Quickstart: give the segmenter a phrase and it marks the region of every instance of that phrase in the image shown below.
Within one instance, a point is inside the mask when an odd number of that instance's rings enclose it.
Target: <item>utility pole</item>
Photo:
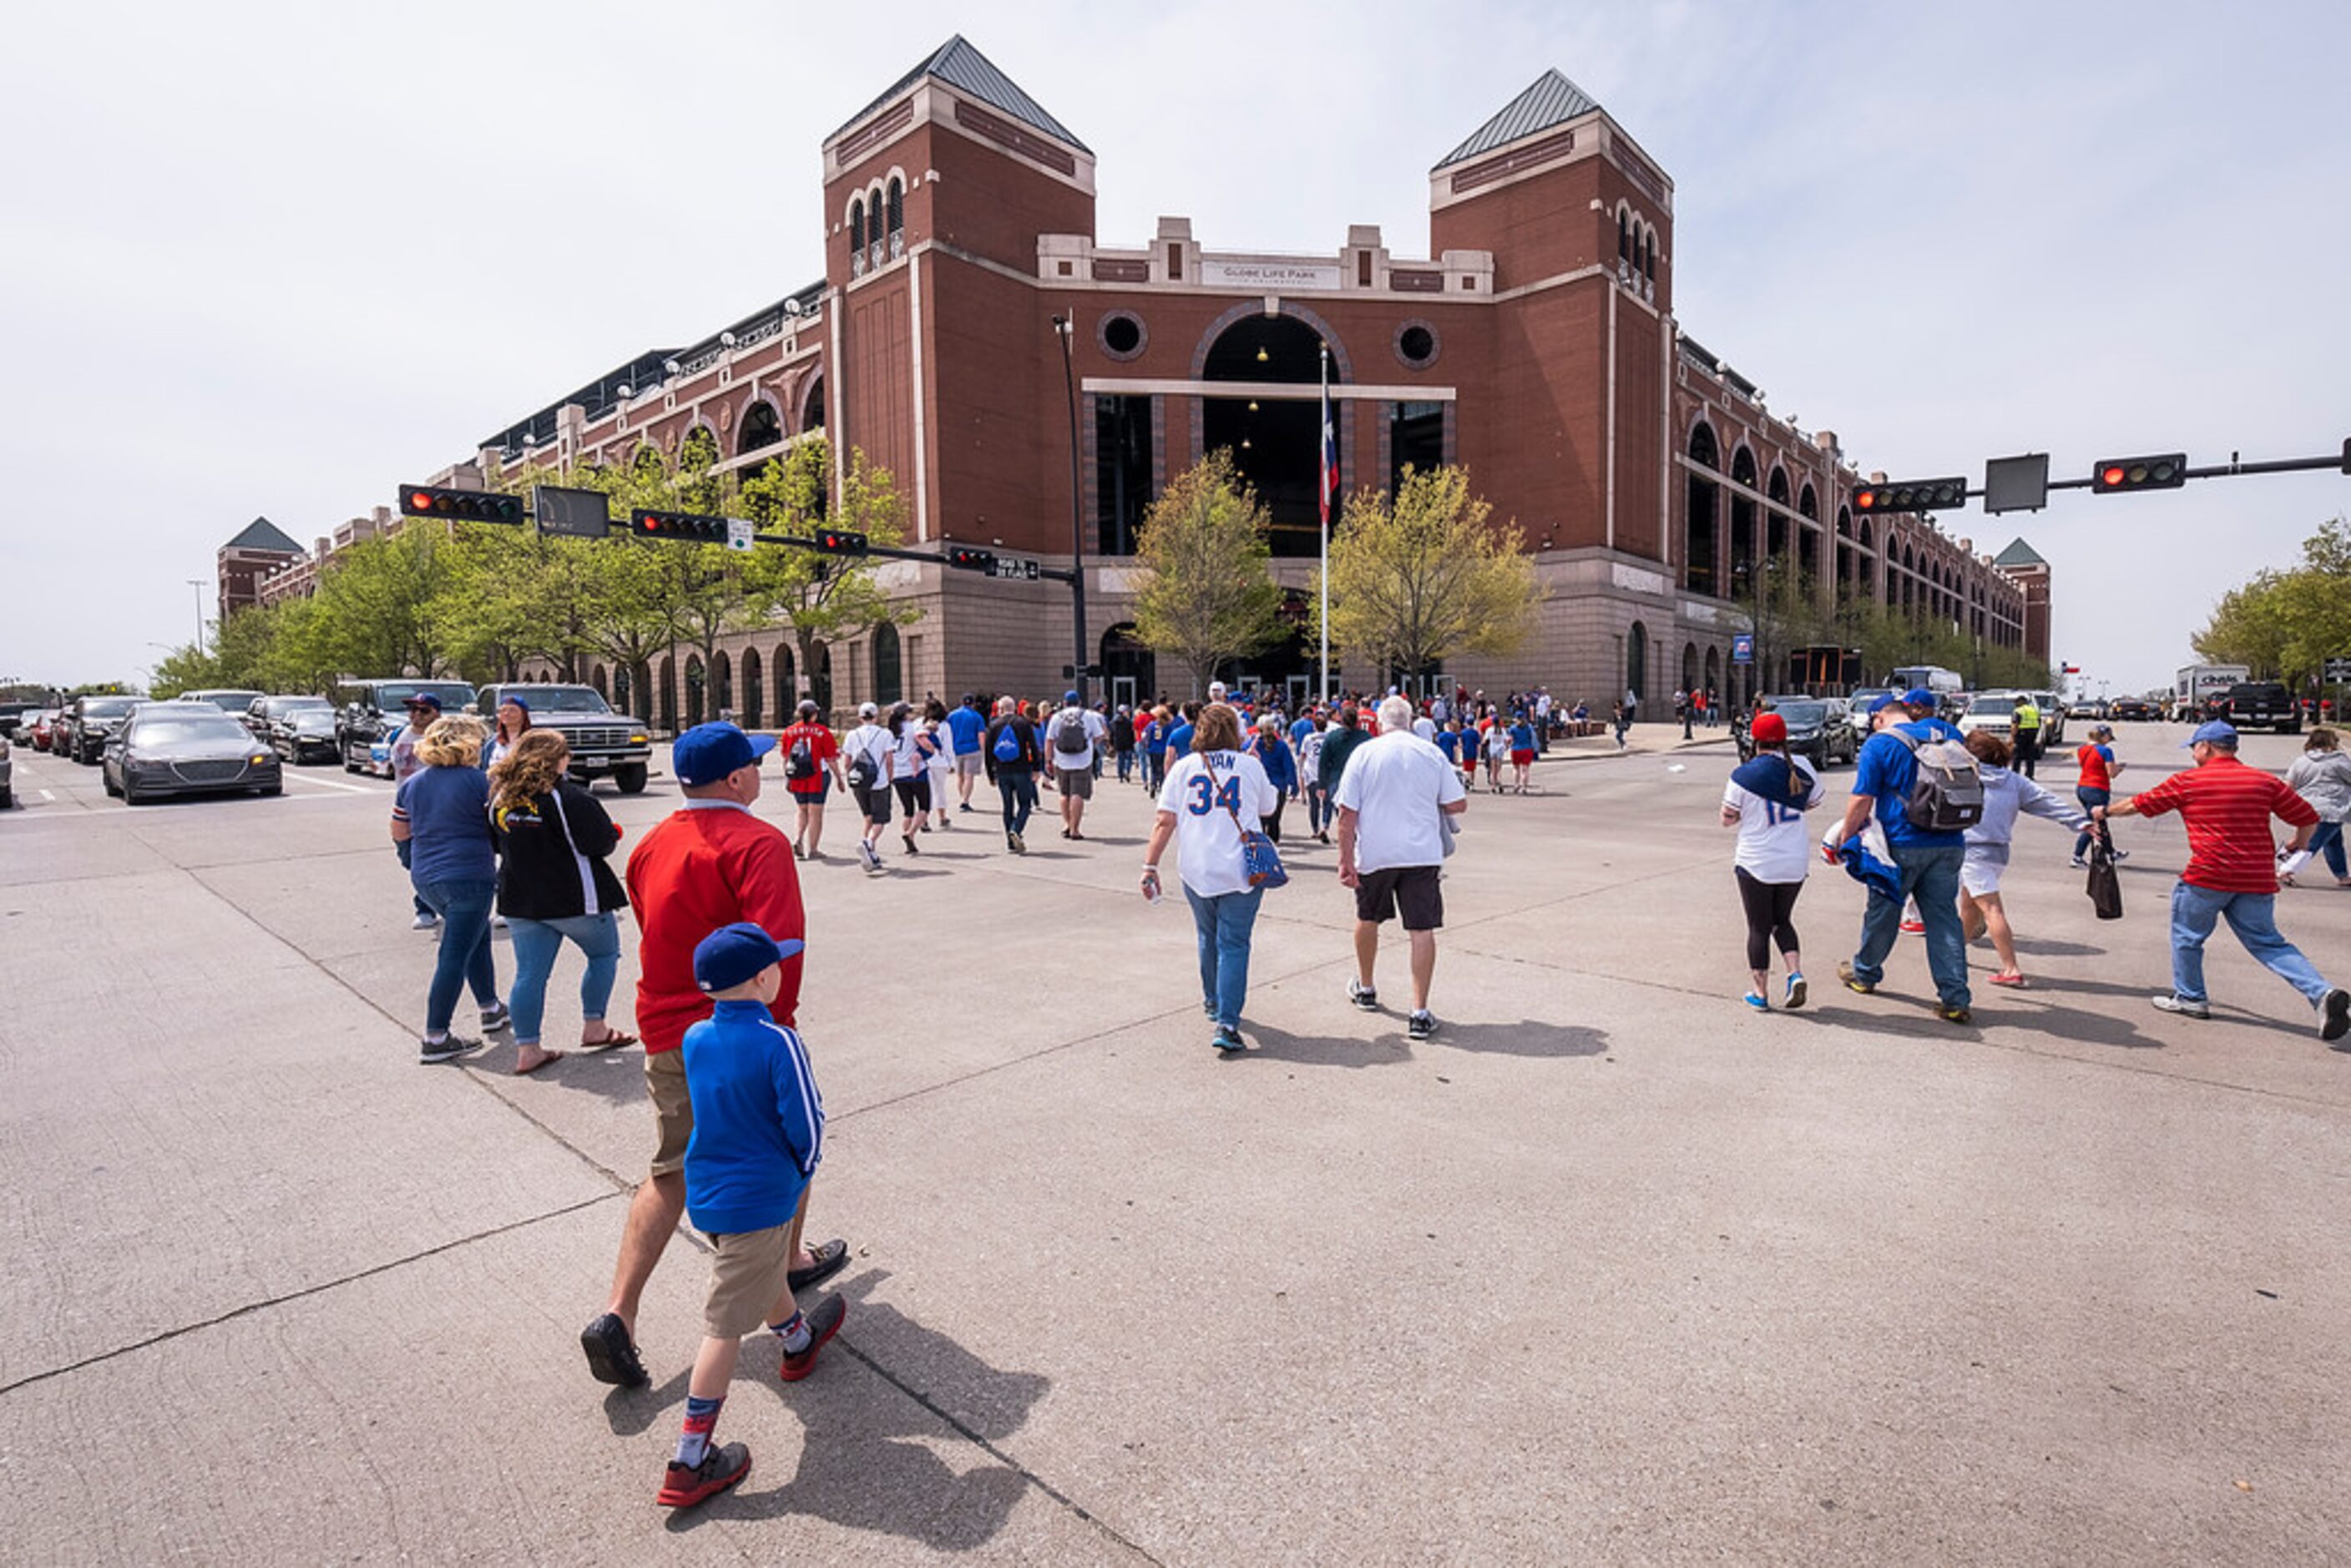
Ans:
[[[1071,483],[1071,524],[1073,642],[1072,688],[1078,692],[1081,706],[1089,706],[1089,643],[1086,620],[1082,531],[1082,500],[1077,400],[1074,381],[1074,309],[1051,319],[1063,355],[1068,403]]]
[[[195,591],[195,643],[200,658],[205,654],[203,608],[203,591],[204,584],[203,580],[184,580]]]

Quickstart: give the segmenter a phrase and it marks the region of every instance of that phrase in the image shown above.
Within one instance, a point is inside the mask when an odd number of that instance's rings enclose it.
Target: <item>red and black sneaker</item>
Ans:
[[[752,1461],[747,1447],[738,1442],[708,1447],[699,1466],[689,1466],[673,1459],[667,1466],[664,1481],[657,1499],[657,1505],[669,1508],[691,1508],[736,1485],[747,1472]]]
[[[799,1381],[809,1376],[813,1370],[819,1351],[838,1332],[845,1319],[846,1310],[845,1299],[836,1294],[825,1298],[815,1310],[807,1315],[806,1322],[812,1337],[808,1348],[797,1354],[786,1352],[779,1371],[779,1377],[786,1382]]]

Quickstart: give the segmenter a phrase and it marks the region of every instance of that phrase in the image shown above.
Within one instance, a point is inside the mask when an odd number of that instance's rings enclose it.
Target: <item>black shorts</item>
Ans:
[[[1442,926],[1442,902],[1438,867],[1428,865],[1386,868],[1360,873],[1355,894],[1358,919],[1381,924],[1400,912],[1405,931],[1433,931]]]
[[[878,824],[887,824],[892,819],[892,790],[889,783],[882,782],[866,789],[852,785],[852,789],[860,807],[861,815],[868,821]]]

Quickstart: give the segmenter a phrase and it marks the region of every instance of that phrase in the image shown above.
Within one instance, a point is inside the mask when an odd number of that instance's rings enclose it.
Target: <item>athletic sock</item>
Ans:
[[[697,1468],[708,1452],[715,1426],[725,1397],[704,1399],[689,1396],[682,1432],[673,1462]]]
[[[813,1340],[812,1332],[808,1325],[803,1313],[796,1310],[789,1319],[779,1324],[769,1324],[770,1331],[782,1340],[786,1352],[790,1354],[799,1354],[808,1350]]]

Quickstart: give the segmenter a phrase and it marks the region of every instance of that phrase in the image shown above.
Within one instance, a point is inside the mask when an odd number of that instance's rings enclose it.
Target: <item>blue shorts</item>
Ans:
[[[804,791],[794,787],[789,790],[797,805],[810,805],[820,806],[826,803],[833,776],[828,769],[816,775],[816,788]]]

